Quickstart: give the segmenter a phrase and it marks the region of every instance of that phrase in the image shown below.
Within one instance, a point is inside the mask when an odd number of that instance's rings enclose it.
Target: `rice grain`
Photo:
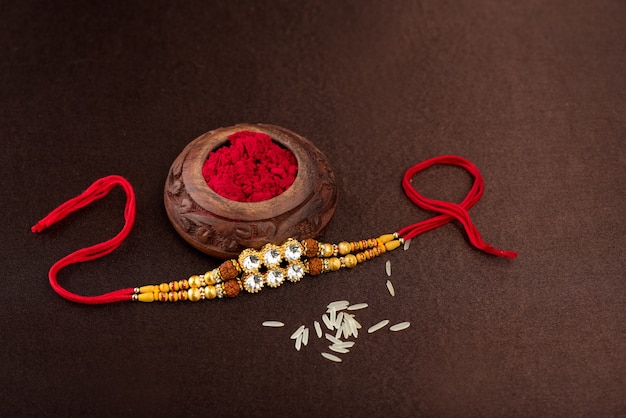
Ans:
[[[284,323],[279,321],[264,321],[262,324],[262,326],[269,327],[283,327],[284,325]]]
[[[410,326],[410,322],[402,322],[389,327],[390,331],[400,331],[405,329],[409,327]]]
[[[394,297],[395,295],[395,290],[390,280],[387,280],[386,285],[391,296]]]
[[[387,260],[385,266],[387,276],[391,276],[392,273],[391,268],[391,264],[390,260]]]
[[[297,337],[301,335],[305,328],[304,324],[303,326],[302,324],[291,336],[290,338],[292,339],[296,339]]]
[[[339,362],[343,361],[338,357],[332,354],[324,352],[322,352],[321,355],[325,358],[331,361],[335,362]]]
[[[348,306],[347,310],[349,310],[350,311],[363,309],[368,307],[368,304],[366,303],[360,303],[356,304]]]
[[[370,327],[367,332],[370,333],[376,332],[386,326],[390,321],[385,319]]]
[[[314,321],[314,327],[318,338],[321,338],[323,334],[322,331],[320,324],[318,321]]]
[[[403,251],[407,251],[409,248],[411,243],[411,239],[407,239],[409,240],[405,240],[403,249],[405,250]]]

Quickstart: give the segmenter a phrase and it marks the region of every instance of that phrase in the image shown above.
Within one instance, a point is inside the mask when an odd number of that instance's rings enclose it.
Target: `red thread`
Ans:
[[[502,257],[516,258],[517,252],[500,250],[484,242],[470,219],[468,211],[482,196],[484,189],[484,183],[481,173],[472,163],[462,157],[452,156],[441,156],[427,160],[408,169],[403,177],[402,185],[408,197],[418,206],[428,210],[441,213],[441,215],[407,226],[397,233],[405,239],[409,239],[456,219],[463,225],[473,246],[488,253]],[[101,304],[122,301],[130,301],[134,292],[133,288],[122,289],[97,296],[83,296],[67,291],[58,283],[57,276],[60,270],[72,264],[89,261],[105,256],[119,247],[132,228],[136,212],[136,204],[133,188],[127,180],[120,176],[112,175],[96,181],[80,195],[66,202],[54,210],[31,228],[34,233],[42,232],[48,227],[61,220],[71,213],[86,206],[92,202],[105,196],[116,186],[122,187],[127,197],[124,213],[125,223],[121,231],[114,237],[104,242],[75,251],[54,263],[49,272],[49,280],[52,287],[59,295],[71,301],[86,304]],[[411,185],[410,181],[415,174],[435,164],[455,165],[463,168],[473,175],[475,180],[468,194],[460,204],[430,199],[423,196]]]
[[[267,200],[279,195],[289,188],[294,181],[298,170],[296,158],[290,151],[278,145],[266,134],[258,132],[241,131],[228,136],[231,145],[221,147],[210,153],[202,168],[202,174],[208,185],[218,194],[229,199],[242,202],[255,202]]]
[[[410,225],[400,230],[398,234],[404,238],[409,239],[450,222],[456,219],[462,224],[472,245],[485,252],[494,255],[513,259],[517,256],[517,252],[500,250],[486,243],[481,237],[477,229],[471,221],[468,211],[482,197],[484,190],[484,180],[479,170],[469,161],[459,156],[438,156],[422,162],[411,167],[406,171],[402,181],[402,187],[409,198],[418,206],[430,211],[441,213],[441,215]],[[420,194],[412,185],[410,181],[416,174],[436,164],[455,165],[464,168],[474,177],[474,183],[464,200],[459,204],[427,198]]]
[[[75,251],[56,262],[49,271],[49,280],[52,287],[59,295],[71,301],[86,304],[101,304],[121,301],[132,300],[133,288],[122,289],[97,296],[83,296],[68,291],[58,283],[57,275],[60,270],[72,264],[93,260],[104,256],[110,253],[120,246],[131,230],[135,219],[135,197],[133,189],[129,182],[122,177],[113,175],[99,179],[80,195],[66,202],[54,210],[31,228],[32,232],[36,233],[41,232],[48,227],[61,220],[71,213],[86,206],[96,200],[103,198],[116,186],[122,187],[126,193],[127,199],[124,212],[125,224],[121,231],[111,239],[95,245]]]

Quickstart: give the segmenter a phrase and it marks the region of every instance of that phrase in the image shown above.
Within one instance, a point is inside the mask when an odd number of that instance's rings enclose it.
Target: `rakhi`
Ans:
[[[86,304],[100,304],[123,301],[158,302],[196,301],[236,297],[244,291],[248,293],[257,293],[266,287],[275,288],[286,282],[298,282],[307,275],[314,276],[346,268],[351,269],[360,264],[400,247],[405,241],[455,220],[463,225],[471,245],[489,254],[514,259],[518,253],[498,249],[485,242],[470,219],[468,210],[479,201],[484,191],[484,180],[479,170],[468,160],[458,156],[447,155],[432,158],[410,167],[403,176],[402,186],[409,199],[419,207],[440,214],[432,218],[409,225],[393,233],[356,241],[343,241],[335,244],[318,241],[312,238],[300,240],[289,238],[280,244],[267,243],[258,249],[246,248],[237,257],[226,260],[216,268],[202,274],[196,274],[184,279],[123,289],[96,296],[84,296],[68,291],[59,284],[57,277],[60,270],[72,264],[89,261],[105,256],[119,247],[132,229],[136,212],[135,194],[131,185],[125,178],[115,175],[99,179],[81,194],[58,207],[31,228],[32,232],[38,233],[75,211],[106,195],[116,186],[122,187],[126,195],[126,203],[124,212],[125,224],[119,233],[107,241],[75,251],[53,264],[48,275],[51,286],[62,297],[74,302]],[[460,204],[426,198],[413,187],[410,181],[417,173],[436,164],[453,165],[463,168],[473,176],[474,182],[469,192]]]

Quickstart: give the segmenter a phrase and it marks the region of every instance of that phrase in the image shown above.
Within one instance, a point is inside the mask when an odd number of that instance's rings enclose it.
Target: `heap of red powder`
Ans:
[[[246,131],[241,131],[228,136],[230,144],[226,144],[210,153],[202,168],[202,174],[209,187],[218,194],[229,199],[242,202],[257,202],[267,200],[279,195],[289,188],[294,181],[298,170],[297,162],[295,156],[288,150],[275,143],[269,136],[263,133]]]

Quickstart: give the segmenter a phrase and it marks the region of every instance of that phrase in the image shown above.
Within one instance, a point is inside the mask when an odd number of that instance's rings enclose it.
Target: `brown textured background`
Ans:
[[[3,289],[1,293],[0,415],[72,416],[626,416],[626,258],[624,254],[626,202],[626,4],[622,1],[496,1],[346,2],[166,1],[52,2],[26,0],[0,3],[2,174],[1,242]],[[396,229],[431,215],[411,205],[400,188],[400,178],[408,166],[438,154],[459,154],[473,161],[483,172],[487,187],[485,196],[470,212],[486,242],[521,253],[513,263],[472,250],[459,226],[451,224],[417,238],[408,251],[390,254],[397,297],[391,299],[385,288],[384,258],[348,271],[229,301],[199,304],[82,306],[62,300],[48,286],[46,275],[51,263],[75,249],[108,238],[122,226],[123,194],[119,191],[37,237],[28,228],[54,207],[85,189],[95,178],[114,173],[127,177],[136,188],[139,212],[135,228],[121,249],[102,260],[66,269],[60,276],[67,289],[86,294],[187,276],[217,266],[217,262],[188,247],[168,223],[162,204],[162,187],[171,162],[188,142],[210,129],[242,122],[278,124],[304,135],[326,154],[337,175],[340,197],[337,213],[323,237],[328,240],[357,239]],[[321,358],[323,344],[315,338],[299,353],[288,338],[295,328],[319,318],[328,302],[338,299],[371,304],[357,316],[366,327],[386,317],[393,322],[412,321],[409,330],[362,335],[340,365]],[[437,167],[415,178],[415,184],[429,196],[460,201],[471,180],[461,169]],[[259,325],[268,318],[287,322],[284,329],[268,329]]]

